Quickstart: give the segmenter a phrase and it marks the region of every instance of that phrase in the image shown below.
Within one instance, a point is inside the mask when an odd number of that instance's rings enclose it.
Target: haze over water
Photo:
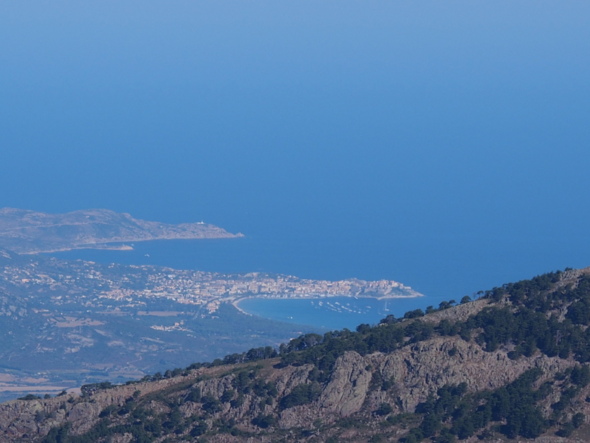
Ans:
[[[170,263],[223,272],[267,271],[321,279],[396,279],[431,297],[450,299],[556,269],[589,266],[588,202],[590,151],[590,29],[587,25],[590,6],[587,2],[349,2],[153,2],[109,1],[76,3],[62,0],[42,3],[4,2],[0,5],[0,167],[1,205],[56,213],[96,207],[131,213],[134,217],[167,222],[205,221],[248,236],[243,240],[200,242],[190,247],[169,244]]]

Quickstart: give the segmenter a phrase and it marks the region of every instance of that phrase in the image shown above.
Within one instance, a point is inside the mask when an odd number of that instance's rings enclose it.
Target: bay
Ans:
[[[360,324],[365,323],[373,325],[378,323],[382,319],[389,315],[401,318],[405,312],[419,308],[424,309],[431,301],[429,297],[388,299],[360,298],[338,296],[329,298],[309,299],[282,299],[252,298],[241,300],[238,307],[248,313],[266,318],[289,323],[309,325],[330,330],[348,329],[353,330]]]

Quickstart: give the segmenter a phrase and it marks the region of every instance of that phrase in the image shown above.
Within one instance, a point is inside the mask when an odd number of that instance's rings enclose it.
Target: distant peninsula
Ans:
[[[214,225],[202,222],[193,223],[171,224],[136,219],[129,214],[103,209],[80,210],[63,214],[52,214],[13,208],[1,208],[0,213],[0,247],[19,253],[30,254],[78,249],[129,249],[133,247],[121,243],[156,240],[237,238],[245,236],[240,233],[234,234]]]

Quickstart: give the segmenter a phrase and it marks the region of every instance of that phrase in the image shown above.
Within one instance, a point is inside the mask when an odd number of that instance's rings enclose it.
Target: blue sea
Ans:
[[[257,298],[245,299],[239,302],[239,307],[246,312],[262,317],[290,323],[309,325],[330,330],[339,330],[345,328],[352,330],[362,323],[374,325],[387,316],[392,314],[396,317],[402,317],[405,312],[415,309],[424,309],[432,300],[426,297],[407,299],[394,299],[380,300],[371,298],[331,297],[318,299],[263,299]]]

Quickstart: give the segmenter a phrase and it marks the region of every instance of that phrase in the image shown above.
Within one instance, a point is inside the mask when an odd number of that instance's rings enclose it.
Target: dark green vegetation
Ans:
[[[485,439],[491,432],[478,432],[492,424],[493,430],[511,439],[520,436],[533,439],[540,436],[549,428],[557,425],[562,427],[555,434],[562,436],[569,436],[573,430],[581,425],[586,417],[578,412],[571,421],[565,420],[563,414],[558,413],[569,406],[568,402],[588,384],[588,379],[581,384],[576,374],[584,373],[590,375],[588,366],[574,368],[565,374],[560,374],[561,382],[547,381],[537,387],[534,386],[543,372],[537,367],[526,372],[513,382],[499,389],[475,393],[467,393],[466,385],[448,386],[438,389],[436,394],[417,407],[416,413],[422,417],[420,425],[411,429],[409,433],[402,441],[407,443],[421,441],[426,438],[434,437],[437,442],[450,442],[467,438],[479,433],[479,439]],[[538,403],[546,399],[553,389],[554,385],[559,387],[564,402],[552,404],[553,413],[549,417],[545,417]]]
[[[91,428],[80,433],[67,420],[52,429],[42,442],[101,442],[114,435],[129,434],[138,442],[168,442],[200,439],[204,441],[241,441],[250,438],[277,441],[399,441],[407,443],[420,441],[451,442],[477,436],[480,440],[524,438],[533,439],[542,435],[568,437],[584,431],[590,396],[590,278],[587,272],[569,271],[548,274],[485,292],[472,306],[465,298],[460,305],[448,301],[427,312],[413,311],[400,320],[389,316],[376,326],[360,325],[356,330],[302,335],[276,350],[266,347],[228,356],[209,364],[200,364],[144,378],[162,386],[156,389],[153,384],[131,383],[124,387],[85,386],[83,398],[73,399],[73,403],[100,402],[104,392],[126,390],[118,402],[102,405]],[[424,392],[417,397],[395,376],[388,376],[385,367],[396,365],[396,354],[405,355],[394,374],[403,374],[402,368],[418,367],[409,360],[419,345],[430,343],[447,350],[448,359],[458,359],[468,348],[492,357],[489,361],[504,358],[513,378],[508,373],[492,374],[490,380],[478,380],[479,385],[497,387],[477,389],[475,381],[417,385],[412,388]],[[461,374],[471,362],[465,357],[452,369]],[[357,406],[347,404],[360,394],[365,400]],[[434,379],[436,373],[425,373],[421,377]],[[341,396],[343,392],[357,392],[349,397]],[[358,355],[348,360],[343,360],[346,355]]]

